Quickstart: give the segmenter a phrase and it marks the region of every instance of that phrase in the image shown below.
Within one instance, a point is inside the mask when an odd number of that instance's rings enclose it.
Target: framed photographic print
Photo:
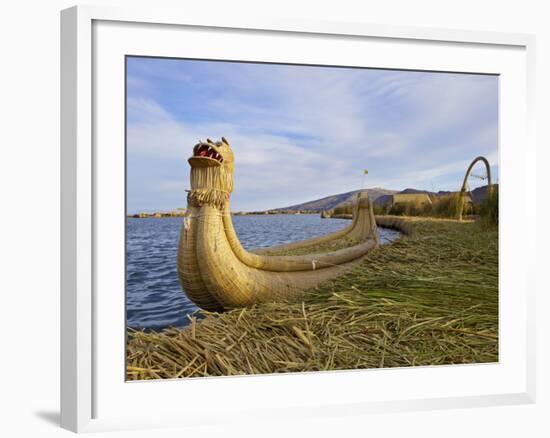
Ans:
[[[535,219],[527,204],[534,202],[532,119],[534,39],[528,35],[298,21],[256,20],[228,21],[170,13],[75,6],[62,13],[62,426],[75,431],[200,424],[216,416],[217,422],[254,416],[302,416],[521,403],[534,401],[533,268],[528,256],[535,235],[523,227]]]

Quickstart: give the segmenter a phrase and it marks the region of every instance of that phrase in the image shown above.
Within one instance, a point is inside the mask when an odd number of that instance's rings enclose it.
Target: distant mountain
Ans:
[[[474,204],[475,205],[479,204],[486,196],[488,186],[482,186],[475,189],[470,192],[471,197]],[[494,190],[498,192],[499,187],[498,183],[493,185]]]
[[[367,192],[371,200],[375,200],[381,196],[387,196],[397,192],[396,191],[382,188],[371,188],[373,189],[358,190],[342,193],[307,202],[286,207],[274,209],[280,211],[286,211],[303,210],[319,212],[332,209],[336,206],[340,204],[350,203],[358,192],[365,191]]]

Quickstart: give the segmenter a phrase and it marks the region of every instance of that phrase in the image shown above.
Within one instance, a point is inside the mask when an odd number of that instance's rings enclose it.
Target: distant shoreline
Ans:
[[[282,215],[317,215],[321,213],[321,211],[293,210],[268,210],[264,211],[243,212],[241,211],[231,212],[231,215],[236,216]],[[144,212],[133,214],[128,214],[126,218],[155,219],[165,218],[184,217],[187,215],[186,211],[181,212],[158,212],[148,213]]]

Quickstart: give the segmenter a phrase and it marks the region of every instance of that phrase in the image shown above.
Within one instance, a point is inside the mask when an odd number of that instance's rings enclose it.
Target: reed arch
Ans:
[[[467,181],[470,176],[473,169],[476,163],[480,161],[484,163],[486,169],[488,182],[488,190],[487,195],[490,195],[492,188],[492,184],[490,164],[486,158],[482,156],[478,156],[471,162],[466,172],[460,192],[459,198],[458,213],[458,219],[462,220],[464,206],[464,202],[467,184]]]

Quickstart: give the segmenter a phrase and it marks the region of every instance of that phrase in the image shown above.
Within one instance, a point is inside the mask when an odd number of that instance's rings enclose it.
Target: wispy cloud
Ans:
[[[395,188],[456,189],[460,183],[460,176],[471,159],[478,155],[487,155],[496,166],[498,131],[498,89],[496,77],[471,75],[211,62],[131,58],[128,69],[133,84],[127,97],[128,119],[128,201],[130,210],[173,208],[183,203],[184,193],[177,181],[187,186],[189,168],[186,161],[197,139],[226,137],[231,141],[236,157],[235,191],[233,197],[233,208],[246,210],[270,208],[287,205],[361,187],[363,168],[369,168],[368,185]]]

